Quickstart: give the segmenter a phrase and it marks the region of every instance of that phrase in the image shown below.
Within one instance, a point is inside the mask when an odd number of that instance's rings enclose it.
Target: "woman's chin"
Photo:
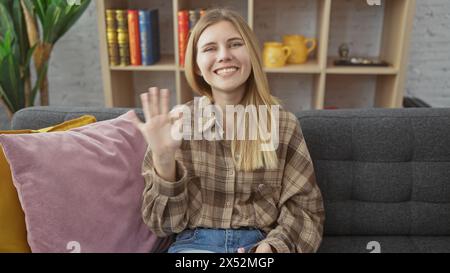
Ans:
[[[231,82],[227,84],[221,83],[223,84],[213,85],[213,89],[220,92],[228,93],[232,93],[237,91],[241,89],[240,87],[244,84],[235,84],[235,82]]]

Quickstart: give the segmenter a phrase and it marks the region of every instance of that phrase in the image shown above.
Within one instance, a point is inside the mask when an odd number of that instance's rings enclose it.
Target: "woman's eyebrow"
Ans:
[[[242,41],[243,41],[243,39],[239,37],[234,37],[232,38],[231,38],[227,40],[228,42],[237,40]]]
[[[230,38],[226,41],[228,42],[237,40],[242,41],[243,41],[243,39],[239,37],[233,37],[231,38]],[[203,48],[210,45],[214,45],[218,43],[214,42],[210,42],[208,43],[207,43],[201,46],[201,48]]]

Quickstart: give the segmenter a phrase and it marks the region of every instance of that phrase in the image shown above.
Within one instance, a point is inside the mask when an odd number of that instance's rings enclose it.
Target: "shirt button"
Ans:
[[[262,190],[263,189],[265,185],[263,184],[259,184],[258,187],[259,190]]]
[[[226,202],[226,206],[229,207],[233,204],[230,202]]]
[[[229,173],[230,176],[234,176],[235,173],[234,170],[230,170]]]

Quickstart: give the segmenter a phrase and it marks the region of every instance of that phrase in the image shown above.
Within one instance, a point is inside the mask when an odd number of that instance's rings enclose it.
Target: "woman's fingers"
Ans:
[[[150,113],[149,98],[149,94],[147,91],[146,93],[142,93],[140,96],[141,101],[143,109],[144,116],[145,118],[145,122],[151,121],[150,120],[151,116]]]
[[[168,89],[161,89],[160,91],[161,109],[161,114],[166,114],[170,111],[169,110],[170,93]]]
[[[159,115],[160,111],[160,101],[159,90],[157,87],[153,87],[149,89],[150,97],[150,116],[153,117]]]
[[[146,121],[149,121],[151,118],[161,114],[169,114],[170,98],[170,93],[168,89],[162,89],[160,90],[156,87],[151,87],[148,92],[141,94],[140,97],[143,109],[144,114]]]

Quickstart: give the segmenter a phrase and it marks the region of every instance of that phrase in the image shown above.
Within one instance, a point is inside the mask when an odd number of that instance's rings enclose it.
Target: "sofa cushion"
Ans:
[[[342,252],[347,253],[450,253],[450,236],[325,236],[318,251],[320,253],[338,253]]]
[[[144,181],[140,171],[146,147],[145,140],[129,119],[129,112],[117,118],[100,122],[66,132],[56,132],[51,134],[1,135],[0,140],[12,169],[14,180],[25,214],[28,233],[28,241],[33,252],[67,252],[72,245],[79,245],[81,252],[152,252],[158,240],[150,231],[143,222],[141,215],[142,194],[144,187]]]
[[[27,240],[27,235],[25,223],[25,217],[19,201],[16,188],[14,187],[10,167],[4,155],[3,149],[0,144],[0,252],[31,252]],[[83,115],[83,116],[52,126],[36,130],[18,130],[0,131],[0,134],[22,134],[48,132],[62,131],[86,125],[96,121],[94,117],[89,115]]]

